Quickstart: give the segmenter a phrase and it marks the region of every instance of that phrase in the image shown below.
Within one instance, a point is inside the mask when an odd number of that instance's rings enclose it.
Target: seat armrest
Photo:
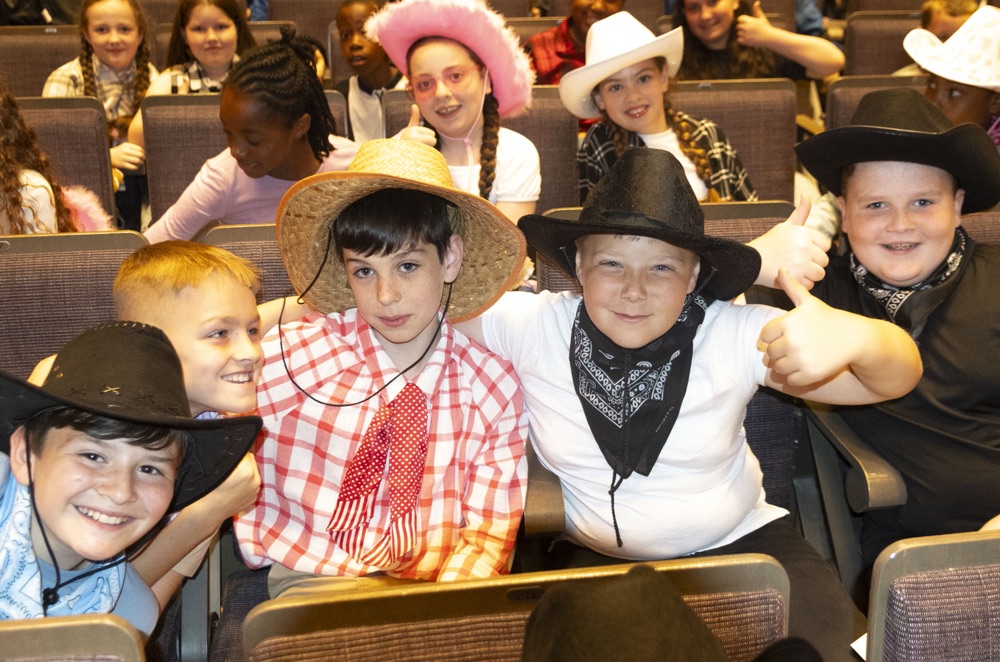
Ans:
[[[904,504],[907,498],[905,483],[897,470],[873,449],[859,438],[838,413],[827,405],[808,401],[807,417],[811,434],[821,434],[848,463],[850,467],[845,478],[845,492],[848,503],[854,512],[860,513],[876,509],[892,507]]]
[[[560,479],[541,464],[532,447],[529,443],[526,450],[528,462],[528,484],[523,517],[524,533],[530,536],[562,533],[565,529],[565,509]]]

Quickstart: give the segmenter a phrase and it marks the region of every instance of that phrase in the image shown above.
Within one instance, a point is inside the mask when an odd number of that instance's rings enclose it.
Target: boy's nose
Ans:
[[[127,469],[112,469],[107,472],[97,488],[98,493],[107,498],[116,504],[124,504],[132,502],[136,499],[135,485],[135,480],[131,470]]]
[[[393,303],[399,299],[399,292],[398,287],[394,279],[389,277],[381,277],[378,279],[377,292],[378,299],[381,304],[386,305]]]
[[[626,274],[622,289],[622,297],[629,301],[640,301],[645,299],[645,284],[642,276],[634,274]]]

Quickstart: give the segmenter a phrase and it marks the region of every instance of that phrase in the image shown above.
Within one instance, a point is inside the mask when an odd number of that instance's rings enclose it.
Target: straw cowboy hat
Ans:
[[[983,88],[1000,93],[1000,8],[984,5],[974,12],[960,28],[943,43],[932,33],[924,29],[914,29],[904,37],[904,49],[921,68],[940,77],[963,84]]]
[[[394,64],[407,77],[407,55],[411,46],[420,39],[433,36],[446,38],[461,44],[473,52],[484,64],[489,74],[493,93],[497,100],[499,117],[503,118],[515,115],[530,106],[532,88],[535,78],[528,56],[521,47],[518,37],[505,23],[504,17],[489,8],[483,0],[401,0],[386,5],[365,22],[365,34],[380,44]]]
[[[506,291],[520,282],[519,275],[525,256],[525,239],[502,212],[486,200],[455,188],[445,158],[433,147],[407,140],[379,139],[364,142],[347,171],[317,174],[300,181],[284,195],[277,212],[277,233],[280,252],[293,286],[313,308],[325,314],[355,307],[355,300],[347,282],[345,269],[332,243],[332,225],[347,206],[371,193],[392,188],[422,191],[444,199],[458,208],[454,231],[462,237],[464,245],[462,268],[452,287],[450,305],[446,314],[454,323],[475,317],[491,305]]]
[[[565,107],[576,116],[585,119],[599,117],[601,112],[594,103],[592,93],[596,86],[608,77],[625,68],[652,58],[662,57],[666,59],[668,76],[673,79],[679,69],[683,53],[683,30],[678,27],[658,37],[626,11],[621,11],[594,23],[586,35],[586,65],[564,74],[559,85],[560,97]]]
[[[262,421],[257,415],[200,421],[191,417],[180,361],[171,343],[160,329],[140,323],[119,321],[93,327],[72,340],[59,352],[43,385],[39,387],[0,372],[0,452],[10,453],[10,435],[22,423],[45,410],[66,407],[113,419],[185,431],[190,437],[175,489],[176,496],[171,508],[177,510],[199,499],[223,482],[244,457],[261,429]]]
[[[577,221],[561,220],[540,215],[525,215],[518,224],[529,244],[570,274],[575,275],[576,238],[593,234],[633,235],[651,237],[688,250],[700,256],[702,264],[699,281],[709,278],[702,291],[720,300],[729,300],[745,291],[759,275],[761,259],[756,250],[735,241],[706,235],[704,231],[704,214],[676,157],[664,150],[632,147],[626,150],[588,196]]]
[[[1000,198],[1000,156],[984,129],[971,123],[954,126],[946,116],[920,93],[910,88],[896,88],[870,92],[862,98],[849,125],[823,132],[797,145],[795,150],[800,160],[819,182],[837,196],[842,195],[841,171],[845,165],[874,161],[910,162],[936,167],[953,175],[965,193],[962,214],[971,213],[992,207]]]

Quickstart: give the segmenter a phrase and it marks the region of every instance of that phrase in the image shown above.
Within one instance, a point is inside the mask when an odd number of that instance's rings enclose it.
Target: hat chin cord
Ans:
[[[471,145],[471,136],[482,120],[487,86],[489,82],[489,74],[487,70],[485,77],[482,93],[481,101],[476,119],[472,124],[465,137],[456,137],[450,136],[439,130],[437,131],[440,136],[448,140],[455,141],[463,141],[466,151],[467,165],[471,166],[475,163]],[[472,186],[473,190],[475,190],[475,186]]]
[[[320,400],[300,386],[293,377],[289,368],[283,342],[282,321],[285,305],[285,299],[283,297],[278,322],[279,350],[286,374],[292,385],[311,400],[326,407],[350,407],[360,405],[372,399],[386,389],[391,384],[413,368],[421,363],[438,341],[445,316],[450,306],[453,282],[447,282],[448,291],[443,310],[440,314],[436,329],[427,346],[420,356],[405,369],[401,370],[381,387],[363,399],[352,403],[336,403]],[[318,280],[328,259],[332,242],[332,227],[328,227],[327,232],[327,241],[323,258],[316,274],[310,283],[297,298],[298,305],[302,305],[306,303],[304,299],[305,294],[312,289]]]

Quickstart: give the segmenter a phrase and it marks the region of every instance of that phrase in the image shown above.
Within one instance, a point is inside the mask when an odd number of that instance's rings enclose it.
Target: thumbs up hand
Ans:
[[[742,15],[737,18],[736,38],[738,43],[745,46],[767,46],[769,39],[769,32],[773,29],[763,10],[760,5],[760,0],[755,0],[752,9],[752,15]]]
[[[828,258],[826,254],[830,247],[830,238],[814,229],[804,225],[812,205],[808,198],[803,195],[799,204],[787,220],[776,225],[766,233],[748,243],[761,254],[761,269],[755,283],[768,287],[778,287],[777,278],[779,269],[784,267],[792,278],[808,289],[824,277]]]
[[[783,268],[778,271],[777,284],[788,296],[796,308],[766,323],[759,336],[759,348],[764,352],[767,364],[773,372],[780,376],[780,381],[792,386],[803,386],[822,381],[838,373],[854,360],[858,339],[866,336],[856,326],[857,321],[865,322],[863,318],[832,308],[815,297]]]
[[[432,129],[422,125],[422,120],[418,106],[415,104],[411,104],[411,115],[407,126],[395,135],[393,138],[409,140],[422,143],[434,147],[437,141],[437,137]]]

